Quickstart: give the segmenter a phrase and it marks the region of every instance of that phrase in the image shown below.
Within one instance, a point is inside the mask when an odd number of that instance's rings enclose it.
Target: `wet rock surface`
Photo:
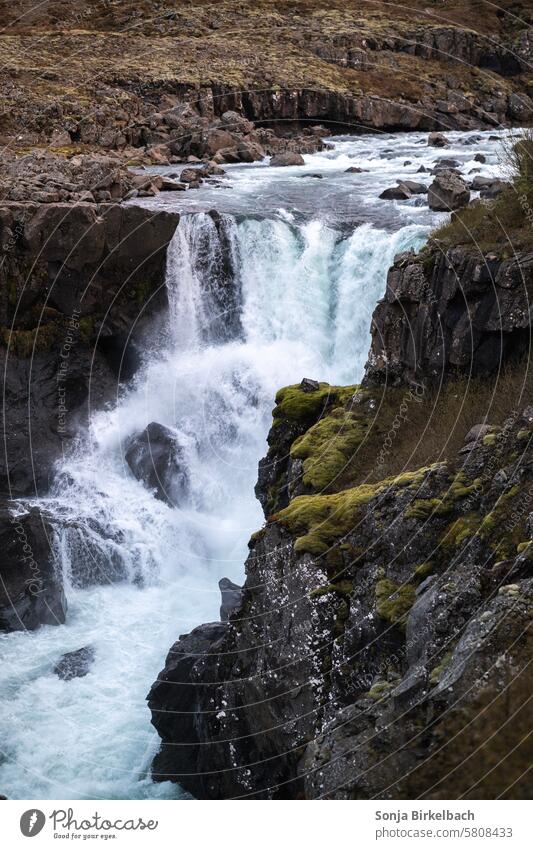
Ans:
[[[155,213],[134,206],[6,203],[0,208],[0,285],[0,359],[5,370],[6,428],[6,451],[0,465],[0,489],[10,497],[47,492],[56,458],[88,418],[89,407],[100,407],[116,393],[118,383],[130,379],[139,365],[143,340],[166,303],[165,276],[166,250],[179,221],[179,214],[165,212]]]
[[[521,253],[510,259],[502,259],[500,254],[491,252],[484,255],[462,246],[442,251],[438,244],[430,245],[419,254],[401,255],[389,271],[385,296],[378,304],[374,312],[372,326],[372,342],[365,379],[369,383],[395,383],[412,380],[435,382],[447,375],[469,370],[474,374],[493,373],[501,362],[509,361],[525,352],[528,344],[530,321],[529,299],[533,284],[533,254]]]
[[[25,512],[4,500],[0,509],[0,536],[2,552],[2,578],[0,592],[0,631],[34,630],[41,625],[61,625],[65,620],[67,606],[61,579],[56,572],[53,553],[54,533],[49,521],[36,507]]]
[[[183,461],[182,454],[175,432],[159,423],[152,422],[138,435],[132,439],[125,453],[125,459],[135,477],[155,492],[156,497],[174,506],[179,505],[186,498],[189,488],[188,475]]]
[[[95,657],[94,647],[86,646],[74,651],[64,654],[54,667],[54,672],[61,680],[68,681],[72,679],[86,676],[89,672]]]

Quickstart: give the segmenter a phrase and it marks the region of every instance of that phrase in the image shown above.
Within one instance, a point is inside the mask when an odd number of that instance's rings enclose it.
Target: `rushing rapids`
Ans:
[[[0,672],[2,759],[0,763],[0,788],[11,798],[168,798],[180,793],[176,785],[152,783],[148,769],[157,742],[144,697],[174,637],[201,622],[218,619],[219,595],[216,581],[224,575],[240,583],[248,537],[263,521],[253,490],[277,389],[307,376],[335,383],[353,383],[361,377],[368,350],[371,313],[384,288],[386,271],[396,253],[423,244],[432,219],[414,205],[405,205],[402,224],[391,231],[369,221],[353,226],[337,225],[330,215],[292,214],[278,205],[261,219],[255,215],[192,211],[182,216],[167,256],[168,326],[146,355],[143,368],[113,409],[94,414],[89,433],[81,436],[74,451],[60,464],[51,495],[40,503],[53,520],[58,567],[63,572],[69,603],[67,623],[60,627],[44,626],[34,633],[18,632],[0,637],[3,661]],[[166,504],[132,475],[124,457],[131,440],[153,421],[171,429],[190,485],[177,506]],[[52,670],[62,654],[87,646],[94,648],[94,661],[85,676],[62,681]],[[341,167],[345,166],[347,142],[340,147]],[[329,169],[333,158],[320,159]]]

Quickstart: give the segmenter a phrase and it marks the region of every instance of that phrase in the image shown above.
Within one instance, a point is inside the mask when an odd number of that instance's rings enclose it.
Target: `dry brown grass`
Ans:
[[[335,491],[357,485],[367,480],[371,482],[401,474],[433,463],[447,460],[453,468],[457,460],[457,453],[463,445],[466,434],[472,426],[483,423],[501,427],[514,410],[521,412],[533,399],[533,369],[529,360],[525,359],[518,363],[506,365],[496,376],[471,379],[452,379],[439,389],[426,393],[422,401],[408,400],[406,418],[394,432],[391,450],[383,451],[387,436],[393,428],[393,424],[408,393],[408,388],[387,388],[373,390],[375,409],[366,438],[350,459],[343,473],[335,482]]]

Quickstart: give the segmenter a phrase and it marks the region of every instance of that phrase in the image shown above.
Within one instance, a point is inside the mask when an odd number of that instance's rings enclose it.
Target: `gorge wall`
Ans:
[[[55,573],[52,554],[53,534],[49,519],[40,509],[14,511],[13,499],[47,493],[57,460],[68,450],[76,436],[87,425],[91,412],[115,400],[123,382],[134,375],[148,337],[157,336],[157,323],[166,305],[165,268],[167,247],[179,221],[178,213],[152,211],[125,205],[4,203],[0,208],[0,357],[3,374],[3,423],[4,445],[0,462],[1,532],[3,542],[2,585],[0,595],[0,629],[11,630],[64,621],[66,607],[61,579]]]
[[[500,794],[521,799],[528,792],[522,775],[527,763],[525,694],[530,685],[528,628],[533,610],[533,479],[531,383],[524,361],[530,325],[528,306],[533,284],[530,256],[471,255],[430,244],[420,255],[400,255],[390,271],[386,296],[375,311],[372,348],[364,387],[292,386],[278,392],[267,457],[261,462],[256,492],[265,510],[266,526],[251,537],[242,605],[228,622],[200,626],[174,644],[147,700],[162,743],[152,767],[156,780],[173,779],[199,798],[493,798]],[[472,382],[471,370],[494,374],[490,381]],[[441,398],[431,386],[447,379]],[[513,749],[515,755],[496,770],[501,758]],[[502,366],[507,376],[500,382],[493,370]]]

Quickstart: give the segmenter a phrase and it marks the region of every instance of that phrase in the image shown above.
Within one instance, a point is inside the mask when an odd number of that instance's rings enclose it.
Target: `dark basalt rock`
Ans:
[[[132,439],[125,453],[125,458],[134,476],[155,492],[156,497],[175,507],[184,501],[187,495],[189,487],[188,475],[183,463],[182,453],[175,433],[170,429],[156,422],[152,422],[137,436]]]
[[[0,355],[0,364],[5,374],[6,449],[0,462],[0,492],[13,496],[47,492],[55,461],[81,426],[87,422],[89,411],[116,397],[117,383],[131,378],[140,362],[139,350],[166,302],[165,277],[166,249],[179,221],[179,214],[158,213],[132,206],[57,203],[47,205],[7,203],[0,207],[0,330],[4,327]]]
[[[239,610],[242,602],[242,587],[234,583],[229,579],[225,577],[219,581],[219,587],[221,592],[222,600],[220,611],[220,617],[222,622],[228,622],[231,616]]]
[[[368,385],[387,382],[396,384],[413,380],[431,384],[451,373],[468,372],[478,374],[495,372],[505,362],[514,358],[527,350],[530,322],[530,306],[527,293],[533,284],[533,254],[523,253],[505,261],[492,254],[481,256],[461,247],[449,249],[444,255],[439,248],[430,246],[420,254],[400,257],[389,271],[385,296],[378,304],[374,312],[372,324],[372,343],[364,381]]]
[[[87,675],[94,660],[95,655],[94,648],[90,646],[86,646],[74,651],[64,654],[54,667],[54,673],[63,680],[67,681],[77,677],[83,677]]]
[[[487,772],[482,759],[472,779],[460,771],[449,780],[449,770],[477,749],[469,729],[478,723],[484,735],[490,706],[506,686],[515,686],[528,655],[524,636],[533,603],[533,560],[527,546],[518,556],[511,539],[505,543],[510,556],[502,562],[492,544],[502,544],[501,530],[476,534],[476,529],[501,501],[501,491],[472,485],[475,471],[460,478],[462,487],[451,498],[450,485],[456,473],[443,462],[425,470],[412,488],[407,481],[390,484],[359,508],[355,527],[332,541],[326,556],[314,555],[299,544],[307,520],[291,528],[289,518],[275,517],[251,540],[241,607],[228,626],[205,625],[177,641],[148,697],[153,721],[163,744],[152,765],[155,780],[173,779],[198,798],[398,799],[430,794],[436,783],[444,781],[443,798],[451,798],[458,780],[467,788]],[[478,442],[481,466],[505,464],[519,442],[520,421],[512,420],[498,449]],[[456,720],[469,730],[445,762],[437,757]],[[527,492],[532,472],[527,459],[518,476],[520,488]],[[498,773],[493,777],[494,795],[506,789],[508,779]],[[513,509],[513,482],[504,483],[509,515]],[[496,714],[491,727],[498,733],[503,722]],[[485,736],[481,737],[497,760],[497,750]],[[522,773],[519,760],[512,768],[513,779]],[[445,498],[448,509],[435,509]],[[520,727],[512,739],[520,744]]]
[[[397,261],[389,271],[385,296],[377,305],[372,319],[372,342],[364,380],[368,384],[385,382],[404,383],[414,379],[431,384],[450,372],[467,371],[477,374],[495,372],[502,363],[519,355],[527,349],[530,320],[530,309],[526,293],[533,280],[533,254],[519,254],[511,260],[499,260],[495,254],[476,255],[461,247],[450,249],[444,254],[437,248],[426,248],[420,255]]]
[[[36,507],[16,516],[4,501],[0,509],[0,547],[2,554],[0,592],[0,631],[33,630],[44,624],[57,625],[64,623],[67,606],[61,578],[56,572],[52,550],[53,530],[48,520]]]
[[[385,189],[379,196],[380,199],[389,200],[405,200],[410,198],[412,193],[405,183],[401,182],[396,186]]]
[[[319,382],[313,379],[307,378],[303,378],[300,384],[300,389],[307,393],[317,391],[319,390],[320,386]]]
[[[162,745],[152,764],[152,778],[161,781],[171,780],[178,781],[195,796],[202,797],[204,781],[195,775],[197,760],[202,755],[199,740],[198,727],[202,720],[200,705],[203,701],[202,686],[197,686],[195,680],[200,668],[208,668],[211,663],[216,662],[217,649],[228,630],[228,625],[220,623],[210,623],[195,628],[190,634],[181,637],[171,648],[163,668],[147,696],[148,706],[152,713],[152,722],[161,738]],[[181,750],[179,762],[175,758],[174,744],[176,719],[179,715]]]

